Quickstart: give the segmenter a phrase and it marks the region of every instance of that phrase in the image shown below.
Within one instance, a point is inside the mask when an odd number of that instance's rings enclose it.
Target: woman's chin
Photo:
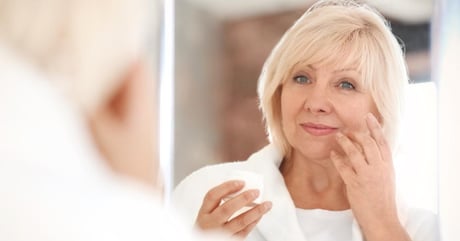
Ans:
[[[328,147],[330,148],[324,148],[313,150],[311,149],[313,148],[308,148],[308,150],[300,150],[301,155],[306,159],[309,160],[326,160],[324,161],[330,160],[330,154],[331,150],[333,150],[337,152],[335,149]]]

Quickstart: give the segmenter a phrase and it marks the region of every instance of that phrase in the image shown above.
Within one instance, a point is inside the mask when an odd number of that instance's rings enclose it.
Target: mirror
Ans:
[[[179,2],[176,7],[175,117],[174,176],[174,185],[195,170],[206,165],[230,161],[245,160],[248,156],[268,143],[265,133],[261,114],[258,109],[258,102],[256,89],[258,77],[265,59],[283,34],[310,5],[312,1],[265,1],[261,4],[256,1],[222,1],[188,0]],[[430,77],[430,20],[433,10],[432,1],[418,1],[406,0],[391,4],[387,1],[368,1],[373,5],[391,22],[392,30],[404,43],[411,83],[406,103],[406,117],[401,124],[401,145],[397,152],[404,157],[401,161],[395,160],[398,186],[412,205],[425,208],[437,213],[436,110],[436,88]]]

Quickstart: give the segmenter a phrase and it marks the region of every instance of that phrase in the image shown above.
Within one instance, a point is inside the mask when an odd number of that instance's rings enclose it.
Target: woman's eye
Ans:
[[[297,76],[296,76],[293,78],[296,83],[303,84],[307,84],[311,82],[311,80],[309,79],[310,78],[304,75],[299,75]]]
[[[347,81],[343,81],[339,83],[339,87],[343,89],[350,90],[356,89],[355,88],[355,86],[351,83]]]

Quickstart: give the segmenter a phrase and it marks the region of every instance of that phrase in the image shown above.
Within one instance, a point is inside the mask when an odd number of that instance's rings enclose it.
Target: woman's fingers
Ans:
[[[348,158],[349,162],[356,173],[359,173],[367,164],[367,162],[364,155],[348,137],[343,134],[339,132],[336,135],[336,139],[339,144],[342,148]]]
[[[226,221],[236,212],[242,208],[246,206],[250,206],[250,205],[259,195],[260,194],[258,190],[252,189],[254,190],[248,190],[226,201],[213,211],[213,215],[221,218],[225,220]]]
[[[382,128],[379,123],[378,121],[373,114],[369,113],[366,118],[366,123],[371,134],[371,135],[375,141],[380,151],[381,156],[384,161],[388,161],[391,160],[391,150],[385,137]]]
[[[360,170],[368,164],[371,165],[383,160],[391,160],[391,151],[384,134],[382,128],[376,118],[370,112],[366,117],[365,124],[369,132],[356,132],[350,134],[353,139],[341,133],[337,133],[337,141],[342,148],[352,164],[354,170],[358,172]]]
[[[253,201],[260,195],[259,190],[254,189],[250,190],[247,190],[236,195],[235,193],[243,189],[244,183],[240,181],[228,181],[217,186],[210,190],[203,199],[203,203],[197,217],[196,223],[198,227],[204,230],[215,229],[224,229],[232,234],[245,235],[251,230],[262,216],[271,209],[271,202],[265,202],[254,207]],[[253,206],[250,210],[238,215],[235,214],[243,208],[250,208],[248,207]],[[233,218],[229,220],[232,216],[237,216]]]
[[[339,156],[335,151],[331,151],[330,156],[331,159],[337,170],[344,181],[344,182],[348,184],[353,179],[356,174],[352,167],[347,161],[344,157]]]
[[[242,189],[244,185],[244,181],[233,180],[232,181],[228,181],[221,184],[213,188],[209,191],[208,191],[203,200],[203,203],[200,209],[199,213],[207,214],[210,213],[220,205],[222,199],[225,197]]]
[[[232,219],[226,223],[224,228],[228,230],[238,236],[244,236],[248,234],[255,226],[265,213],[266,213],[272,208],[272,203],[268,201],[262,203],[255,206],[249,210]]]
[[[374,164],[375,162],[380,160],[382,158],[380,149],[373,137],[367,133],[355,133],[353,136],[357,143],[362,149],[362,153],[364,156],[366,162],[370,165]]]
[[[251,232],[261,219],[260,217],[259,219],[255,221],[249,225],[245,227],[245,228],[234,235],[235,236],[240,237],[238,238],[243,238],[243,239],[247,237],[247,235]]]

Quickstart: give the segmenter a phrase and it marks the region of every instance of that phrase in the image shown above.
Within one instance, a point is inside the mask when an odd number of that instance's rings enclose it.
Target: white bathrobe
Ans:
[[[273,205],[271,210],[266,214],[262,218],[256,227],[249,235],[246,240],[253,241],[302,241],[307,240],[304,236],[296,215],[296,208],[285,185],[284,180],[279,170],[279,166],[282,160],[282,156],[272,143],[261,150],[252,155],[247,161],[227,163],[209,166],[203,168],[193,173],[184,179],[176,188],[173,194],[173,200],[175,207],[186,215],[189,225],[193,225],[197,214],[205,195],[211,188],[228,180],[231,172],[237,170],[249,171],[261,174],[264,178],[264,188],[262,200],[267,200],[272,201]],[[429,212],[425,211],[405,208],[402,203],[398,203],[399,213],[401,221],[412,238],[413,241],[435,241],[439,240],[437,221],[436,217]],[[365,240],[355,219],[352,226],[352,241],[362,241]]]

